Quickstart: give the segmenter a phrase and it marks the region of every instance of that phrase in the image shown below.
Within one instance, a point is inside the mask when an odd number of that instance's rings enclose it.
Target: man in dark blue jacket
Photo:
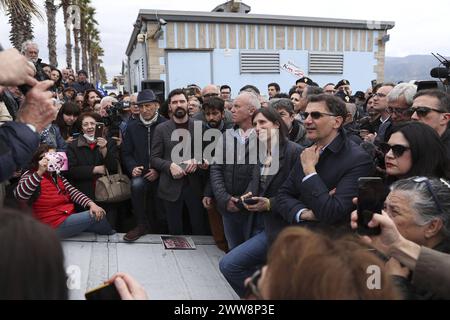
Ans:
[[[276,203],[278,213],[282,216],[286,225],[295,224],[303,225],[313,221],[326,226],[336,226],[349,221],[350,214],[353,209],[352,198],[356,196],[358,192],[357,181],[359,177],[373,175],[373,167],[371,158],[361,147],[348,139],[341,128],[347,113],[345,103],[338,98],[330,95],[320,94],[309,98],[305,114],[306,118],[304,123],[307,131],[307,136],[314,144],[302,152],[299,160],[292,170],[287,180],[280,189]],[[282,230],[280,225],[277,230],[272,230],[268,232],[275,234]]]
[[[135,241],[140,237],[150,232],[157,233],[162,232],[159,221],[163,217],[158,217],[157,210],[156,201],[157,181],[160,174],[150,165],[152,139],[156,126],[167,120],[158,113],[159,106],[159,102],[156,96],[152,90],[146,89],[138,93],[137,102],[140,112],[139,119],[129,123],[127,127],[122,146],[122,152],[124,164],[127,170],[132,176],[132,199],[133,212],[137,219],[137,226],[124,236],[124,240],[129,241]],[[146,196],[150,191],[150,197]]]

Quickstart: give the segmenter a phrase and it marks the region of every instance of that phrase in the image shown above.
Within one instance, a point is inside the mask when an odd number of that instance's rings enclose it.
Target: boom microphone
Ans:
[[[450,69],[441,67],[438,67],[431,69],[430,73],[431,77],[436,78],[450,78]]]

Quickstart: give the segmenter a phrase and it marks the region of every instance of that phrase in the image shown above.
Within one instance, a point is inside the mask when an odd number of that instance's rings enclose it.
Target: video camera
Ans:
[[[429,80],[427,81],[420,81],[416,82],[417,87],[417,91],[428,89],[437,89],[445,92],[450,94],[450,62],[446,58],[441,55],[437,53],[436,55],[432,53],[432,54],[440,63],[439,67],[431,69],[430,74],[431,77],[441,79],[438,81]]]

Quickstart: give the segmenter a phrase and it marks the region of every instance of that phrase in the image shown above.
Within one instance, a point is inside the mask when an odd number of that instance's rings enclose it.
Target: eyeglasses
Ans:
[[[396,144],[398,145],[390,145],[387,143],[380,143],[379,146],[380,150],[384,153],[382,154],[386,154],[391,150],[392,150],[394,157],[397,158],[401,157],[404,153],[405,151],[410,149],[411,148],[402,145]]]
[[[434,111],[440,113],[446,113],[445,111],[432,108],[424,106],[420,106],[418,107],[412,107],[411,110],[413,115],[414,111],[420,117],[424,117],[429,113],[432,111]]]
[[[439,200],[438,199],[436,193],[434,192],[429,179],[426,177],[417,177],[413,179],[414,182],[419,183],[425,183],[426,186],[428,191],[431,195],[435,203],[440,214],[444,213],[443,212],[443,210]]]
[[[261,294],[258,287],[258,282],[261,277],[262,273],[261,269],[258,269],[251,277],[249,281],[246,283],[245,288],[245,292],[244,297],[247,298],[253,295],[255,297],[258,299],[262,299]]]
[[[397,108],[389,107],[385,110],[390,114],[394,114],[394,113],[399,116],[410,116],[414,113],[411,108]]]
[[[317,111],[314,111],[310,112],[303,112],[303,115],[305,119],[310,115],[312,119],[316,120],[324,116],[332,116],[336,117],[338,115],[328,113],[324,113]]]
[[[387,96],[387,94],[377,92],[376,94],[375,92],[372,96],[372,97],[376,97],[377,96],[381,98],[383,98]]]

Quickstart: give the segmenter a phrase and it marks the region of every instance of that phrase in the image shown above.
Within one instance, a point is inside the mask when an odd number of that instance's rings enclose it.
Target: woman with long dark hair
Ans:
[[[449,165],[449,160],[446,155],[446,149],[436,132],[429,126],[419,122],[406,122],[395,127],[387,143],[380,143],[380,149],[385,155],[385,159],[387,182],[389,184],[396,180],[416,176],[424,176],[442,178],[449,178],[450,174]]]
[[[62,106],[58,113],[55,123],[58,127],[62,137],[68,144],[72,142],[76,137],[74,134],[80,133],[80,129],[78,125],[77,120],[81,112],[79,107],[75,103],[71,102],[65,102]]]
[[[257,268],[265,263],[266,256],[271,238],[270,230],[275,230],[277,225],[282,224],[282,218],[274,211],[275,199],[279,189],[286,179],[294,165],[299,159],[302,147],[288,139],[288,130],[278,111],[270,107],[258,109],[253,116],[253,125],[257,133],[259,150],[258,164],[253,171],[253,175],[246,194],[241,197],[243,205],[253,219],[251,238],[234,248],[221,259],[219,266],[226,279],[241,297],[244,292],[244,280],[252,274]]]

